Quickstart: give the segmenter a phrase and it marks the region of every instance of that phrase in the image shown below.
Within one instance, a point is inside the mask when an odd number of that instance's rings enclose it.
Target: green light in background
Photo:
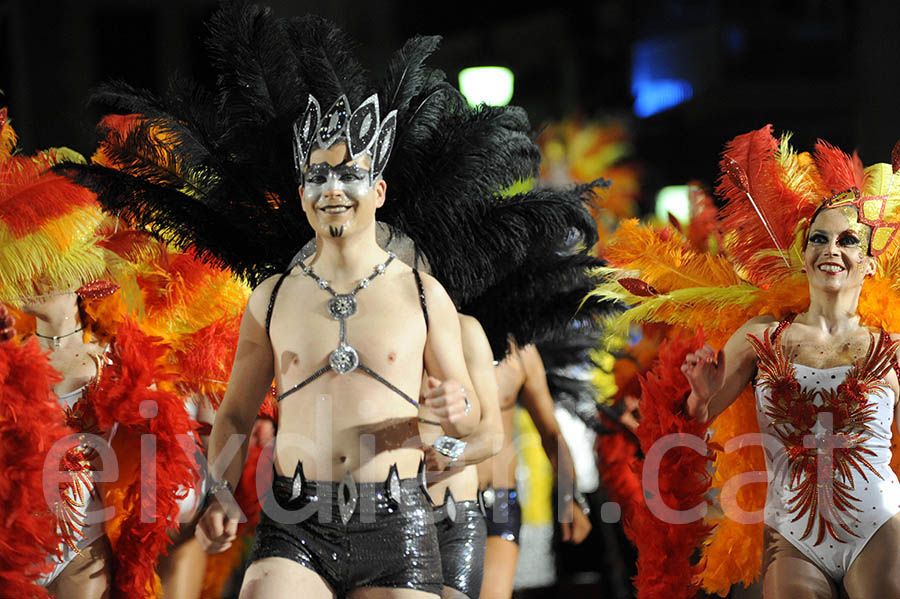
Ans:
[[[470,105],[475,106],[483,103],[494,106],[503,106],[508,104],[512,98],[514,86],[514,76],[511,70],[505,67],[489,66],[465,68],[459,74],[459,89],[466,98]]]
[[[663,222],[668,222],[668,214],[670,213],[674,216],[683,224],[687,224],[690,219],[690,211],[689,188],[686,184],[676,186],[667,186],[660,189],[656,196],[655,213],[658,219]]]

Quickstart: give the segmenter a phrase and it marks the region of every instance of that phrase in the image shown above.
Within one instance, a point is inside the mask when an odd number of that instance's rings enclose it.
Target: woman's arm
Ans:
[[[756,353],[746,337],[751,334],[757,336],[765,334],[767,329],[776,322],[770,315],[752,319],[735,332],[718,353],[707,344],[695,352],[687,355],[681,369],[691,386],[691,391],[686,403],[687,414],[704,422],[713,420],[726,409],[741,393],[756,373]]]

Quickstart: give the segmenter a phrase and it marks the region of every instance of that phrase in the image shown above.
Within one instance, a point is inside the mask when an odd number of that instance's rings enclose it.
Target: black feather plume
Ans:
[[[377,218],[407,237],[460,308],[480,319],[497,353],[504,353],[508,336],[521,345],[561,335],[573,323],[587,325],[610,306],[595,300],[582,301],[596,283],[589,273],[599,262],[589,254],[597,236],[594,222],[586,207],[599,184],[563,189],[538,189],[511,195],[506,190],[538,175],[540,157],[526,113],[517,107],[471,107],[440,71],[426,64],[440,42],[437,37],[413,37],[395,54],[378,86],[371,88],[346,36],[335,25],[319,17],[280,18],[243,0],[228,0],[211,20],[207,45],[217,78],[215,89],[204,89],[187,80],[176,80],[162,98],[117,82],[100,87],[93,99],[109,113],[138,115],[138,125],[129,129],[101,128],[101,147],[110,164],[62,165],[58,170],[96,191],[102,204],[179,246],[195,246],[205,258],[223,263],[253,284],[283,269],[313,235],[299,202],[292,156],[292,124],[303,112],[311,93],[326,111],[339,96],[346,95],[353,109],[372,93],[378,92],[383,116],[392,108],[398,111],[397,135],[385,175],[387,199]]]

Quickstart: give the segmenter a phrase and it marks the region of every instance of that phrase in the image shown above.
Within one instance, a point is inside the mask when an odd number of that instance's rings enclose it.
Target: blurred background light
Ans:
[[[634,100],[633,109],[635,115],[644,118],[663,112],[691,99],[694,94],[693,80],[698,77],[690,59],[696,42],[693,37],[686,35],[673,35],[665,37],[644,38],[635,43],[632,54],[631,85],[631,93]]]
[[[512,98],[514,86],[514,74],[509,68],[495,66],[483,66],[463,69],[459,74],[459,84],[460,90],[470,104],[474,106],[482,103],[494,106],[503,106],[508,104]]]
[[[658,219],[664,223],[668,222],[668,215],[671,214],[675,217],[683,224],[689,223],[690,215],[689,188],[687,185],[679,185],[675,186],[667,186],[660,189],[656,196],[655,213]]]
[[[632,83],[632,92],[635,99],[633,109],[636,116],[645,118],[669,109],[690,99],[693,95],[693,88],[689,82],[677,79],[658,79],[654,80],[644,80]]]

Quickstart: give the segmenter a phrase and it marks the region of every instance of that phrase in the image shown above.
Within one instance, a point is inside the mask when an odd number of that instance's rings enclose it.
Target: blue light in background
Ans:
[[[669,109],[690,99],[693,95],[693,88],[689,82],[679,79],[656,79],[654,80],[646,80],[632,83],[632,93],[635,99],[633,107],[634,112],[638,117],[645,118]]]
[[[672,108],[692,98],[694,93],[694,87],[687,77],[690,73],[690,61],[686,59],[689,53],[687,39],[680,36],[667,36],[640,40],[634,45],[631,79],[631,91],[634,98],[633,112],[639,117],[645,118]]]

